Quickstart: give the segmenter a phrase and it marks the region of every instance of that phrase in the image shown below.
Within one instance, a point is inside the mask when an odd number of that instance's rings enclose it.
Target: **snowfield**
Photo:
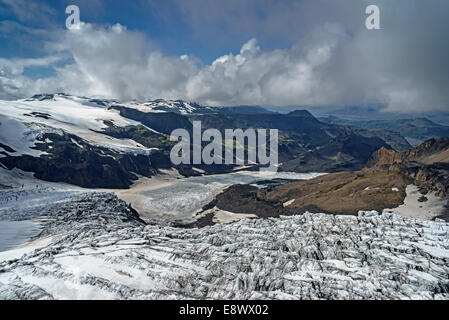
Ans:
[[[202,114],[207,113],[214,112],[214,108],[201,106],[195,103],[187,102],[179,100],[157,100],[153,101],[145,102],[141,103],[135,102],[124,103],[125,106],[145,112],[172,112],[184,115],[197,114]]]
[[[139,122],[121,116],[119,111],[110,108],[111,106],[118,105],[144,112],[172,112],[185,115],[189,114],[214,112],[212,108],[182,101],[170,101],[160,100],[145,102],[128,102],[120,103],[114,100],[95,99],[84,97],[79,97],[60,93],[58,94],[47,94],[37,95],[29,99],[24,99],[13,101],[6,101],[0,100],[0,157],[4,157],[9,154],[15,156],[27,155],[38,157],[46,153],[35,149],[38,139],[46,133],[52,133],[62,135],[66,133],[74,135],[84,140],[91,145],[107,148],[116,152],[134,155],[151,155],[155,148],[148,148],[131,139],[117,139],[101,132],[108,127],[108,122],[117,127],[135,126],[140,125],[155,133],[159,134],[159,132]]]
[[[312,214],[274,219],[244,219],[237,222],[198,229],[179,229],[154,223],[146,224],[123,202],[111,194],[90,192],[74,195],[57,204],[34,212],[43,214],[41,238],[46,240],[38,245],[34,243],[31,251],[7,251],[2,255],[16,258],[0,262],[0,299],[318,299],[449,299],[449,224],[441,221],[426,221],[373,212],[362,212],[357,216],[335,216],[323,214]]]
[[[104,121],[109,121],[120,127],[140,124],[140,123],[120,116],[118,111],[108,109],[106,103],[99,105],[86,98],[62,95],[52,95],[53,98],[44,100],[32,99],[13,101],[0,101],[0,142],[10,147],[16,151],[15,156],[26,154],[38,157],[42,152],[32,149],[38,136],[48,132],[60,134],[66,132],[78,136],[93,145],[101,146],[120,151],[140,154],[142,153],[149,154],[151,150],[130,139],[117,139],[97,132],[107,128]],[[4,149],[0,145],[0,150]]]
[[[419,200],[423,195],[419,191],[419,187],[414,185],[408,185],[406,188],[406,197],[403,204],[396,208],[390,209],[385,209],[384,212],[392,213],[407,217],[431,220],[435,218],[443,215],[446,209],[448,203],[446,199],[435,196],[435,192],[429,191],[425,196],[427,200],[424,202],[420,202]]]

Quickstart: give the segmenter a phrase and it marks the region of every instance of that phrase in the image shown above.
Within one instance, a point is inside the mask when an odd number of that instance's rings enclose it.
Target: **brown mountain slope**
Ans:
[[[441,139],[431,139],[412,149],[403,152],[399,152],[382,147],[373,155],[372,159],[368,162],[367,167],[372,168],[379,168],[396,164],[402,164],[411,162],[415,162],[427,165],[430,165],[438,163],[449,163],[449,138],[443,138]]]
[[[381,211],[386,208],[393,208],[402,204],[406,195],[405,190],[407,185],[411,183],[410,179],[396,172],[381,171],[373,172],[360,171],[358,172],[336,173],[323,176],[307,181],[302,181],[286,184],[267,192],[266,199],[270,201],[275,201],[283,203],[289,203],[288,208],[300,208],[308,206],[314,206],[328,213],[341,214],[352,214],[356,213],[360,210],[374,210]]]
[[[406,187],[411,184],[419,186],[422,194],[426,194],[430,191],[435,191],[438,196],[444,198],[449,194],[449,164],[445,162],[449,153],[449,138],[439,140],[430,140],[412,150],[402,153],[384,148],[379,149],[373,156],[368,166],[361,171],[332,173],[309,180],[289,183],[279,186],[259,190],[250,186],[241,186],[228,189],[218,196],[214,204],[217,208],[237,213],[252,213],[263,217],[270,216],[289,215],[302,213],[306,210],[314,212],[324,212],[336,214],[356,214],[360,211],[376,210],[380,212],[388,208],[395,208],[403,204],[406,196]]]

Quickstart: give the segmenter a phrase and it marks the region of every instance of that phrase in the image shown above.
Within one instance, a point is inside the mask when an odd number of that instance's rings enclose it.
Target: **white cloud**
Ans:
[[[31,93],[36,83],[32,80],[24,75],[25,68],[32,67],[45,67],[53,64],[63,59],[63,55],[55,55],[42,58],[30,59],[8,59],[0,58],[0,97],[8,99],[22,97]]]
[[[243,45],[239,54],[235,55],[231,53],[218,58],[210,65],[200,66],[194,58],[187,55],[179,57],[168,57],[159,52],[141,33],[127,30],[124,26],[101,27],[89,24],[83,24],[80,30],[65,31],[60,39],[47,45],[48,50],[57,55],[70,54],[75,63],[57,68],[55,77],[33,81],[23,76],[24,68],[31,66],[31,62],[3,60],[4,67],[16,66],[15,72],[9,72],[5,77],[14,82],[16,89],[11,97],[15,98],[19,93],[28,94],[43,92],[62,91],[83,95],[99,95],[123,99],[178,98],[193,100],[212,105],[265,104],[309,104],[326,103],[325,95],[318,94],[321,88],[319,70],[328,63],[343,34],[334,32],[331,26],[324,32],[302,47],[294,47],[288,50],[263,51],[258,45],[256,39],[252,39]],[[42,64],[56,62],[48,58],[39,60]],[[10,90],[2,95],[7,98]]]
[[[444,88],[448,81],[447,64],[444,52],[448,52],[447,45],[440,48],[444,53],[430,54],[425,49],[437,40],[430,40],[417,52],[416,40],[428,39],[427,34],[419,29],[410,30],[419,38],[405,37],[402,29],[391,25],[389,31],[370,33],[364,29],[350,30],[341,23],[325,23],[307,31],[307,35],[289,49],[263,50],[254,38],[244,43],[239,53],[221,56],[209,65],[202,65],[193,57],[186,55],[179,57],[164,56],[143,33],[128,30],[120,24],[109,27],[84,24],[80,30],[64,31],[58,40],[53,40],[44,47],[49,53],[48,59],[12,60],[0,59],[0,97],[10,99],[42,92],[62,91],[80,95],[97,95],[125,100],[132,99],[175,98],[191,100],[211,105],[239,105],[243,104],[262,105],[360,105],[372,103],[385,103],[388,110],[409,112],[449,108],[449,96]],[[24,70],[29,66],[46,65],[55,67],[55,75],[48,78],[33,80],[25,76]],[[70,56],[72,63],[56,67],[62,56]],[[428,60],[429,55],[434,59]]]

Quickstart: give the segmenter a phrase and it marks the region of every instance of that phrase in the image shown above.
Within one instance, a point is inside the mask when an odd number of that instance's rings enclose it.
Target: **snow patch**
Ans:
[[[403,204],[396,208],[386,209],[382,212],[397,214],[406,217],[422,219],[426,219],[430,220],[443,214],[445,210],[445,206],[447,205],[447,200],[437,197],[434,192],[430,192],[426,195],[427,201],[421,202],[417,200],[423,196],[420,192],[418,187],[414,185],[408,185],[406,188],[406,197]]]
[[[283,207],[287,207],[291,205],[295,202],[296,199],[293,199],[288,201],[284,203],[283,202]]]

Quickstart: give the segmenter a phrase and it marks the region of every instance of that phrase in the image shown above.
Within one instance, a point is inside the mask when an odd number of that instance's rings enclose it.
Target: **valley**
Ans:
[[[123,102],[59,94],[47,94],[17,101],[0,101],[0,299],[379,299],[448,299],[447,262],[449,251],[448,197],[449,188],[449,139],[431,139],[413,149],[402,136],[382,129],[371,130],[321,122],[306,111],[297,110],[284,114],[269,112],[262,108],[212,108],[182,101]],[[201,121],[204,130],[215,128],[222,133],[229,128],[279,129],[278,172],[260,171],[258,165],[246,162],[241,165],[172,164],[169,155],[174,144],[169,138],[172,130],[180,128],[193,133],[192,121]]]
[[[370,300],[391,304],[396,300],[449,300],[449,66],[448,59],[449,1],[327,1],[305,0],[255,1],[182,0],[108,1],[0,0],[0,306],[11,307],[13,317],[27,310],[40,315],[92,314],[81,306],[85,300],[102,317],[116,307],[127,314],[138,309],[126,307],[114,300],[139,300],[144,315],[178,319],[262,317],[277,319],[284,312],[301,318],[310,302],[310,314],[315,314],[323,301],[360,300],[382,317],[386,308],[371,308]],[[341,314],[364,315],[344,302]],[[402,316],[413,311],[413,305],[398,306]],[[26,300],[54,300],[50,303],[30,303]],[[107,300],[97,307],[93,300]],[[62,313],[56,309],[64,301]]]

